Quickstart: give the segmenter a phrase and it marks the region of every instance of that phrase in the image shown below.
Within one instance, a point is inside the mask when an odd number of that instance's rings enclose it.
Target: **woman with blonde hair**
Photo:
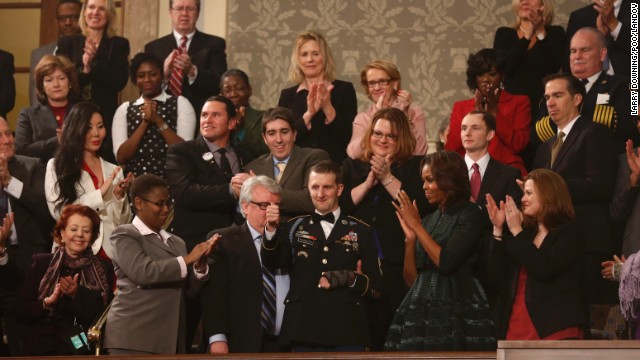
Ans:
[[[346,148],[351,137],[352,123],[357,111],[357,103],[354,86],[350,83],[336,79],[336,67],[328,43],[319,32],[309,30],[298,34],[293,48],[289,73],[290,80],[298,85],[282,90],[278,105],[292,110],[296,117],[296,144],[302,147],[320,148],[327,151],[334,162],[341,163],[346,156]]]

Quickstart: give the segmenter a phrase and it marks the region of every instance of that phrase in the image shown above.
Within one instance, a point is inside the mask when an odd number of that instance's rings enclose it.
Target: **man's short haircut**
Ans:
[[[58,4],[57,10],[60,6],[66,4],[72,4],[77,5],[80,9],[82,6],[82,4],[80,0],[60,0]]]
[[[586,95],[586,90],[585,86],[579,79],[574,76],[570,74],[564,73],[557,74],[551,74],[546,76],[543,80],[543,86],[546,87],[546,84],[551,81],[560,79],[564,80],[567,84],[567,89],[569,93],[573,96],[579,94],[582,96],[583,102]]]
[[[317,174],[334,174],[336,183],[338,185],[342,184],[342,174],[341,167],[336,163],[330,160],[322,160],[311,167],[309,173],[313,172]]]
[[[596,46],[597,44],[599,50],[607,47],[607,38],[599,31],[596,28],[592,27],[583,27],[578,30],[573,34],[572,39],[576,36],[576,34],[582,33],[584,32],[591,33],[595,36],[596,40]]]
[[[294,126],[295,122],[295,117],[293,113],[290,109],[283,107],[273,107],[275,108],[270,108],[265,111],[262,118],[262,134],[266,133],[266,128],[269,123],[278,119],[283,120],[289,124],[291,130],[296,131]]]
[[[236,117],[236,110],[234,105],[231,100],[230,100],[226,97],[219,95],[209,97],[206,101],[206,102],[210,102],[215,101],[225,104],[226,110],[229,118],[233,118]]]
[[[496,121],[494,116],[490,113],[486,111],[482,110],[473,110],[467,115],[481,115],[481,119],[482,119],[486,126],[488,131],[492,131],[490,130],[496,131]]]
[[[201,8],[201,4],[200,0],[196,0],[196,5],[198,12],[199,12]],[[170,0],[169,2],[169,6],[171,10],[173,8],[173,4],[174,0]]]

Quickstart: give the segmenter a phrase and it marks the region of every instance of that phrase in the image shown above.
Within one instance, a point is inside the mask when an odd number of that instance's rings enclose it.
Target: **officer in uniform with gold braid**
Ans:
[[[619,75],[608,75],[603,67],[605,57],[607,52],[606,39],[597,29],[587,27],[577,31],[571,40],[570,51],[570,66],[572,74],[584,83],[587,93],[583,101],[581,111],[582,116],[607,127],[611,130],[614,137],[615,149],[618,154],[624,153],[626,140],[631,139],[636,147],[640,144],[640,135],[636,129],[630,113],[630,83],[627,77]],[[537,146],[551,138],[556,136],[556,126],[549,116],[546,106],[542,106],[540,114],[532,130],[531,142]]]

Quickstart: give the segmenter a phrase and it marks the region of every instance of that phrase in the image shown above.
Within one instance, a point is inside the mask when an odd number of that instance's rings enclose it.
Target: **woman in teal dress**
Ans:
[[[476,256],[475,252],[483,230],[482,213],[476,205],[470,202],[470,188],[467,167],[461,156],[451,151],[440,151],[427,156],[420,165],[425,195],[430,204],[438,206],[438,210],[428,215],[421,220],[416,206],[404,191],[400,191],[394,204],[405,235],[404,279],[411,288],[396,313],[388,334],[384,350],[395,351],[495,350],[496,341],[486,296],[478,280],[472,276],[472,271]]]

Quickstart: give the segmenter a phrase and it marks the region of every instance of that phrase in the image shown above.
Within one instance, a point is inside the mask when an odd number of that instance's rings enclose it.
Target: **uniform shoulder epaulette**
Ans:
[[[347,217],[356,221],[368,227],[370,227],[370,225],[362,220],[353,216],[349,215]]]
[[[538,136],[543,143],[547,141],[556,135],[554,130],[551,126],[551,121],[550,116],[543,116],[540,120],[536,122],[535,126],[536,132]]]
[[[287,221],[287,223],[290,223],[298,219],[306,218],[312,216],[309,214],[305,214],[307,215],[300,215],[292,218]]]

